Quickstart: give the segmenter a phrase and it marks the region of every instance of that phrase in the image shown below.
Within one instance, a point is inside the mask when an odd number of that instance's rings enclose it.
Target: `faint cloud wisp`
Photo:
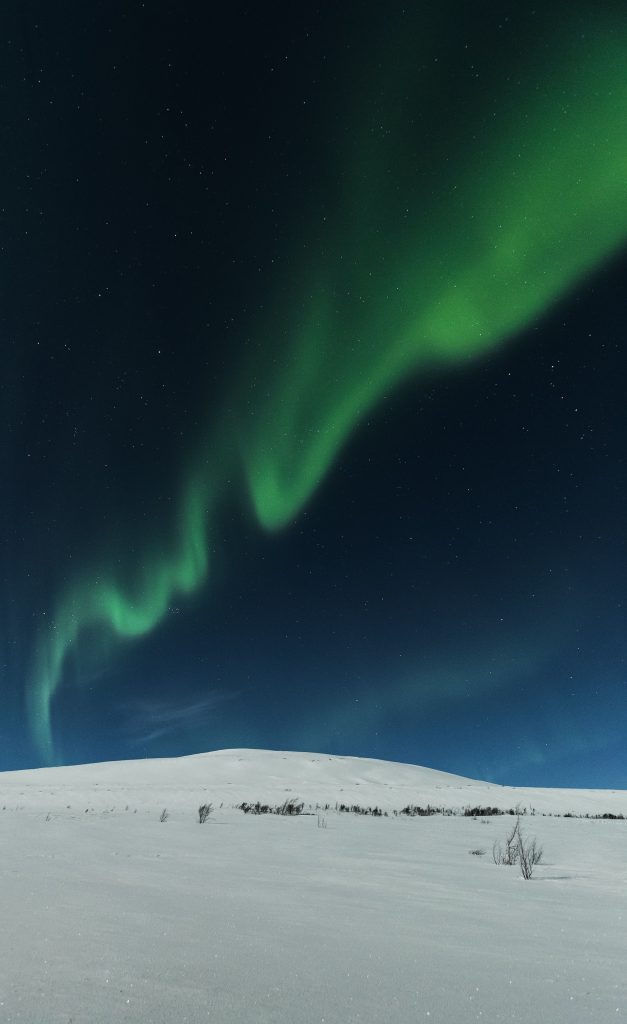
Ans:
[[[203,698],[192,701],[178,701],[143,698],[127,702],[121,708],[125,718],[125,729],[132,744],[141,745],[192,728],[198,728],[206,724],[206,719],[217,707],[234,698],[238,694],[213,691]]]

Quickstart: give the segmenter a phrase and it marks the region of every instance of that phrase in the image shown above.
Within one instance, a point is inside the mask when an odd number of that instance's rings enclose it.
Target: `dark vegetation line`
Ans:
[[[553,812],[537,812],[533,807],[529,809],[517,807],[503,809],[493,806],[468,806],[462,809],[445,808],[441,806],[409,804],[399,810],[386,811],[378,806],[351,804],[336,802],[334,806],[329,803],[315,805],[314,811],[325,811],[334,810],[339,813],[347,813],[364,816],[382,817],[397,816],[413,817],[442,816],[461,816],[475,818],[486,818],[496,816],[517,816],[521,815],[559,817],[598,820],[625,820],[625,815],[606,812],[601,814],[577,814],[570,812],[561,813]],[[295,816],[309,813],[304,810],[304,802],[299,802],[297,798],[290,798],[281,804],[273,805],[259,802],[244,802],[234,806],[247,814],[259,815],[270,814],[285,816]]]

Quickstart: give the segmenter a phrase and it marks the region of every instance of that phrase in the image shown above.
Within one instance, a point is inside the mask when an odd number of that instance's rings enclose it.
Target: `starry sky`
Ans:
[[[58,5],[15,0],[0,11],[0,340],[3,372],[0,378],[0,769],[185,753],[244,746],[313,750],[411,762],[508,784],[627,787],[626,543],[624,279],[627,271],[627,17],[622,3],[488,4],[228,4],[68,0]]]

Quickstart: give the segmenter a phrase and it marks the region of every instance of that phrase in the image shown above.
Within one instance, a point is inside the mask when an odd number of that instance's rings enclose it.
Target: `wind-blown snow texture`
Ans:
[[[0,940],[0,1020],[42,1024],[169,1024],[176,1022],[327,1024],[463,1024],[474,1021],[538,1024],[602,1024],[627,1018],[627,822],[543,816],[553,814],[627,813],[627,792],[508,789],[407,765],[323,755],[240,750],[169,760],[124,762],[0,774],[0,896],[4,922]],[[344,802],[398,809],[410,802],[460,808],[474,804],[527,807],[522,827],[545,847],[545,861],[526,883],[517,868],[496,867],[490,856],[493,841],[502,838],[513,819],[362,817],[326,812],[327,828],[318,828],[318,815],[290,818],[245,816],[231,806],[242,800],[280,801],[296,795],[307,804]],[[217,806],[208,824],[198,825],[197,806],[210,800]],[[163,806],[171,813],[166,823],[158,820]]]

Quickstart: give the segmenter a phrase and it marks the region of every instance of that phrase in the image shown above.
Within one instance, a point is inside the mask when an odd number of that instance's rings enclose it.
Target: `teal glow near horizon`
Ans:
[[[207,580],[210,571],[209,529],[228,494],[227,480],[243,479],[258,522],[266,529],[279,529],[293,520],[322,482],[350,435],[389,391],[414,375],[463,365],[496,349],[527,327],[617,251],[627,238],[627,81],[623,71],[627,41],[600,35],[574,67],[563,53],[564,72],[547,74],[539,87],[527,87],[498,119],[486,118],[478,150],[469,152],[450,137],[440,188],[428,191],[419,173],[412,187],[412,159],[408,154],[402,172],[406,203],[398,201],[394,171],[386,157],[388,140],[358,142],[347,172],[359,177],[344,183],[336,212],[312,238],[310,257],[296,259],[288,293],[281,281],[268,319],[259,330],[262,356],[258,365],[244,367],[233,385],[228,417],[219,418],[205,440],[207,450],[223,452],[219,481],[201,453],[180,496],[175,543],[154,545],[132,568],[133,588],[112,568],[105,554],[60,591],[48,626],[39,633],[27,697],[32,733],[46,761],[56,758],[50,707],[63,678],[66,657],[81,633],[96,629],[107,638],[144,637],[164,619],[173,596],[193,593]],[[403,118],[389,110],[390,121],[395,121],[395,153],[403,152]]]

